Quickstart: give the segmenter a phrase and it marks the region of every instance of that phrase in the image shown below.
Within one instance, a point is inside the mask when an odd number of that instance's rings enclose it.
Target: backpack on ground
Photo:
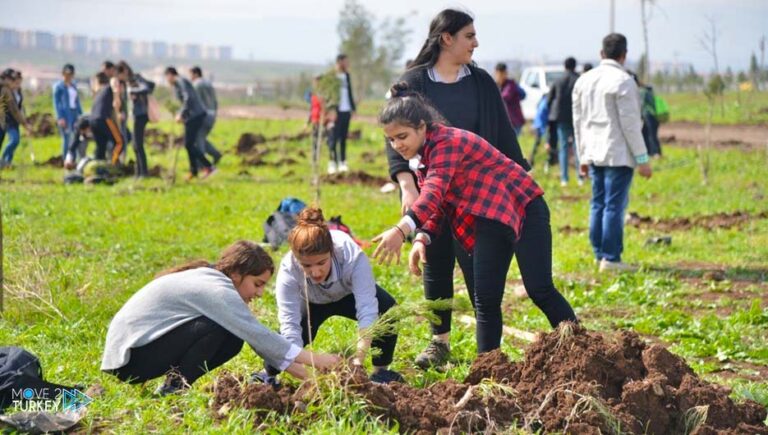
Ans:
[[[286,241],[291,230],[296,224],[296,215],[307,206],[305,203],[297,198],[287,197],[282,200],[275,211],[267,219],[263,226],[264,230],[264,242],[269,243],[272,248],[276,250]]]

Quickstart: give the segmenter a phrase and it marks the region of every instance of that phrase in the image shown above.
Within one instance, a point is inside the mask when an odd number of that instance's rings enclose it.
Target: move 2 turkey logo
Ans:
[[[91,403],[93,399],[77,389],[55,388],[22,388],[12,390],[12,406],[16,411],[35,412],[77,412]]]

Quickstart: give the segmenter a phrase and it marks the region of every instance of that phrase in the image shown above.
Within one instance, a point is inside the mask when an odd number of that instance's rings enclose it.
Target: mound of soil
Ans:
[[[631,211],[625,223],[638,228],[650,228],[662,231],[683,231],[698,227],[706,229],[726,229],[745,224],[752,220],[763,219],[768,218],[768,211],[754,214],[742,211],[737,211],[731,213],[723,212],[710,215],[702,215],[690,217],[670,218],[666,219],[640,215]]]
[[[62,168],[63,166],[63,158],[59,155],[55,156],[54,156],[43,162],[35,162],[35,166],[49,166],[57,168]]]
[[[374,187],[378,187],[390,181],[389,179],[382,177],[369,174],[363,171],[351,171],[346,173],[339,173],[331,175],[323,175],[321,179],[323,183],[335,185],[343,184],[350,185],[362,185]]]
[[[527,349],[524,361],[512,362],[499,350],[483,354],[476,359],[463,383],[451,380],[436,383],[427,388],[417,388],[397,383],[383,385],[371,383],[361,370],[350,370],[338,387],[364,398],[372,414],[398,423],[402,433],[434,433],[454,430],[464,432],[503,429],[513,425],[533,431],[594,434],[603,433],[665,434],[686,433],[707,434],[768,433],[765,424],[766,408],[752,401],[738,404],[729,399],[729,389],[700,380],[685,362],[659,345],[647,346],[636,333],[624,331],[612,339],[574,324],[565,324],[556,331],[542,335]],[[231,375],[222,375],[215,382],[213,407],[217,416],[222,417],[234,406],[262,410],[257,419],[270,411],[282,413],[303,412],[317,390],[308,382],[297,389],[285,387],[278,391],[264,385],[248,385]]]
[[[32,137],[44,137],[54,135],[57,133],[57,128],[56,121],[51,113],[45,113],[37,112],[29,115],[27,119],[32,125]]]
[[[163,151],[169,148],[170,134],[155,128],[150,128],[145,131],[145,144],[157,150]],[[174,146],[183,146],[183,134],[178,134],[174,139]]]
[[[243,133],[238,140],[236,147],[236,152],[238,155],[242,155],[250,153],[254,149],[256,145],[265,143],[266,139],[263,135],[259,134],[251,133]]]

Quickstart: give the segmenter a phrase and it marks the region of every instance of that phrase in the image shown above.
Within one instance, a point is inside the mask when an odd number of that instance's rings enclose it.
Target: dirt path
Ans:
[[[768,146],[768,126],[744,125],[713,125],[712,130],[712,139],[715,146],[723,147],[746,146],[750,148],[763,148]],[[663,144],[675,142],[680,145],[694,145],[706,141],[706,130],[704,125],[690,122],[675,122],[660,125],[659,136]]]
[[[249,119],[268,119],[275,120],[298,119],[306,120],[309,114],[308,109],[290,108],[284,109],[278,106],[227,106],[219,109],[218,114],[221,118],[228,119],[246,118]],[[355,115],[353,119],[372,123],[376,123],[376,118],[372,116]]]

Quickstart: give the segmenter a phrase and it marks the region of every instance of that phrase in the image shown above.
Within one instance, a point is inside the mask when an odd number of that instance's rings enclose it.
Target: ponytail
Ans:
[[[420,94],[410,89],[407,83],[401,82],[395,84],[389,91],[390,97],[379,116],[379,123],[382,125],[387,125],[394,122],[414,128],[418,128],[423,121],[429,128],[435,123],[447,124],[445,120],[433,106]]]
[[[304,256],[319,255],[329,253],[333,250],[333,241],[328,227],[326,223],[321,209],[313,207],[306,207],[299,213],[296,226],[292,230],[288,238],[288,242],[294,255],[304,257]]]

